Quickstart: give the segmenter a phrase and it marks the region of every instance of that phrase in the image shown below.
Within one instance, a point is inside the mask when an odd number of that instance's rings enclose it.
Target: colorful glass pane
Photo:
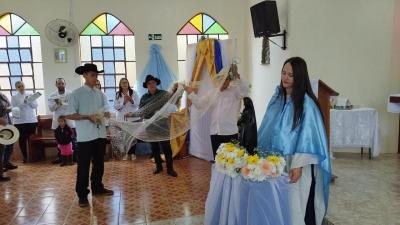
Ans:
[[[181,30],[179,33],[180,34],[201,34],[201,32],[190,23],[187,23]]]
[[[114,16],[110,14],[106,13],[103,14],[95,18],[81,33],[81,35],[133,35],[133,32],[127,27],[118,19]]]
[[[203,14],[203,32],[207,30],[208,28],[214,24],[215,20],[209,16],[205,14]]]
[[[11,26],[11,18],[10,14],[7,14],[3,15],[0,19],[0,26],[4,28],[8,33],[12,33]]]
[[[25,20],[24,20],[20,17],[14,14],[11,14],[12,31],[14,34],[25,22]]]
[[[10,33],[6,31],[3,27],[0,26],[0,36],[3,36],[10,35]]]
[[[19,51],[16,49],[9,49],[8,51],[9,57],[9,61],[12,62],[20,62],[20,58]]]
[[[92,22],[96,25],[105,33],[107,33],[107,29],[106,14],[103,14],[99,16]]]
[[[107,14],[107,31],[109,34],[120,21],[117,18],[110,14]]]
[[[196,35],[213,34],[217,35],[222,34],[227,34],[227,32],[215,19],[208,15],[203,13],[199,13],[193,17],[179,30],[178,35]]]
[[[89,24],[81,34],[82,35],[105,35],[105,33],[98,27],[93,23]]]
[[[39,34],[30,24],[26,23],[14,34],[17,35],[39,35]]]
[[[227,32],[223,29],[221,25],[217,23],[216,23],[210,27],[205,33],[206,34],[227,34]]]
[[[133,34],[130,30],[130,29],[126,27],[123,23],[119,23],[117,27],[116,26],[110,34],[111,35],[133,35]]]
[[[197,15],[190,20],[190,23],[194,25],[200,32],[203,32],[202,19],[202,14],[199,14]]]

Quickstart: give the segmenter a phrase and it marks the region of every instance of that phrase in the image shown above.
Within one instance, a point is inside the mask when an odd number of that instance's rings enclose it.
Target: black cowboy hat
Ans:
[[[146,88],[147,88],[147,83],[152,80],[156,81],[156,82],[158,86],[161,82],[160,79],[157,78],[152,75],[147,75],[145,81],[144,83],[143,81],[143,87]]]
[[[97,70],[97,66],[95,64],[87,63],[82,66],[77,67],[75,70],[76,73],[81,75],[89,71],[97,72],[98,73],[102,73],[105,71],[103,70],[99,71]]]

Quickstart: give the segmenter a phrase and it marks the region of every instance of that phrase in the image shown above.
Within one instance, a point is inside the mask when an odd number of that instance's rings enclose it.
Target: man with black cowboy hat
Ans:
[[[155,174],[161,173],[163,169],[162,165],[162,161],[160,153],[160,145],[162,148],[165,156],[168,176],[169,175],[177,178],[177,174],[173,168],[173,163],[171,146],[169,141],[162,141],[158,142],[151,142],[151,147],[154,158],[155,159],[156,167],[153,172]],[[148,89],[148,92],[142,96],[139,105],[139,112],[142,107],[159,100],[164,99],[168,100],[170,96],[170,93],[164,90],[157,89],[157,87],[161,82],[160,80],[152,75],[147,75],[145,81],[143,83],[143,87]],[[139,115],[145,119],[151,118],[156,112],[158,110],[164,105],[160,103],[159,107],[155,107],[150,110],[145,110]],[[133,113],[128,113],[124,116],[138,116],[137,114]],[[175,85],[173,91],[176,91],[176,85]]]
[[[88,63],[76,68],[75,72],[83,76],[85,80],[85,85],[73,91],[69,96],[68,109],[69,115],[65,118],[77,121],[76,122],[78,153],[78,162],[76,186],[76,191],[79,198],[79,204],[82,208],[89,205],[87,196],[90,191],[88,190],[89,174],[90,161],[92,160],[91,187],[92,195],[113,195],[113,191],[106,189],[103,184],[102,179],[104,171],[104,156],[106,144],[106,128],[104,124],[104,117],[110,116],[107,98],[101,91],[95,88],[98,73],[101,73],[105,71],[98,71],[96,65]]]

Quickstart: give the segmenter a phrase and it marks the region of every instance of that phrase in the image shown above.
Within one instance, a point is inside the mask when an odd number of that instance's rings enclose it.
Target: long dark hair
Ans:
[[[116,97],[118,100],[121,96],[122,98],[122,93],[123,93],[121,85],[121,82],[125,80],[128,81],[128,88],[129,96],[132,96],[133,92],[133,90],[130,86],[129,81],[127,78],[121,78],[119,82],[119,90],[116,94]]]
[[[306,64],[305,60],[300,57],[293,57],[286,60],[283,65],[282,70],[283,72],[283,67],[289,62],[291,66],[293,71],[293,77],[294,79],[293,84],[293,88],[291,96],[294,104],[294,109],[293,124],[292,129],[294,129],[300,124],[303,111],[305,93],[314,101],[318,108],[320,112],[322,117],[323,117],[317,98],[314,94],[312,90],[307,68],[307,64]],[[283,88],[282,79],[280,85],[282,92],[282,96],[284,99],[284,103],[286,103],[286,97],[287,93],[285,88]]]

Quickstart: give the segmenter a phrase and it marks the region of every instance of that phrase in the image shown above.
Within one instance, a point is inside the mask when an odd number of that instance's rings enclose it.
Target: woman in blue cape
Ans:
[[[268,106],[258,133],[258,143],[261,153],[270,151],[281,153],[289,158],[290,198],[292,221],[292,225],[317,224],[321,225],[327,210],[329,194],[329,186],[331,175],[331,168],[327,142],[327,138],[321,111],[317,99],[312,91],[307,69],[306,61],[299,57],[294,57],[286,60],[282,69],[281,82],[270,102]]]

